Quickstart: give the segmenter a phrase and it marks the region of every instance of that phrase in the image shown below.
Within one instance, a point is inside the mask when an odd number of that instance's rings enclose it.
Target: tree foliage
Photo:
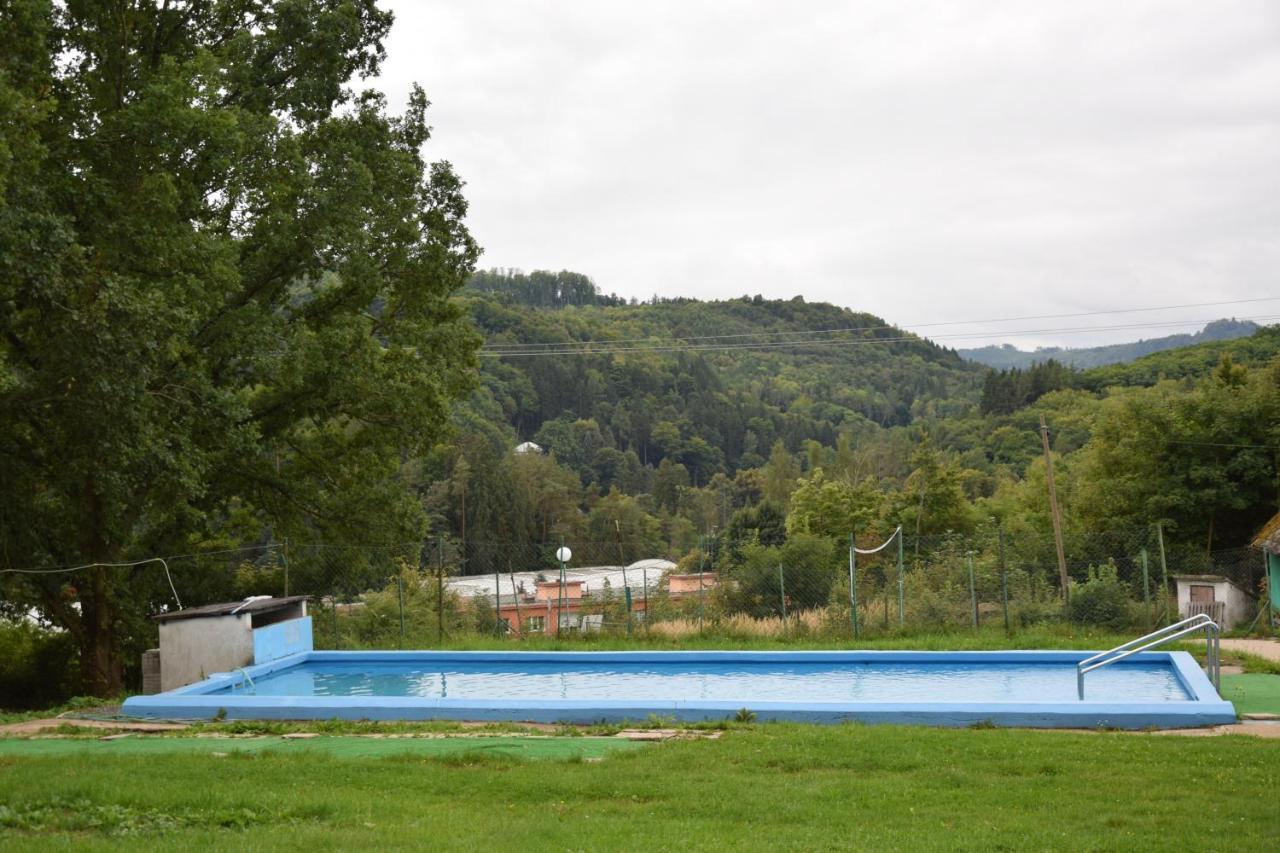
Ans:
[[[422,510],[399,474],[402,459],[427,450],[445,423],[450,401],[469,388],[476,338],[450,294],[463,285],[479,252],[463,224],[462,184],[447,163],[424,162],[427,100],[415,89],[404,115],[389,115],[381,96],[351,88],[353,78],[377,72],[391,16],[369,0],[247,0],[173,5],[15,0],[0,9],[0,475],[6,486],[0,517],[7,565],[58,565],[114,561],[243,541],[263,534],[364,539],[418,532]],[[164,598],[154,567],[41,578],[11,589],[79,639],[88,685],[98,693],[119,690],[124,651],[146,638],[139,619]]]

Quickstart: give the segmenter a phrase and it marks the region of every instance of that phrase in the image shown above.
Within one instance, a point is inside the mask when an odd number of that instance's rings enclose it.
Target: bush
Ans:
[[[1120,630],[1130,627],[1133,622],[1133,609],[1128,587],[1119,580],[1117,568],[1112,560],[1100,566],[1089,566],[1087,581],[1081,584],[1073,584],[1069,609],[1071,621],[1078,623]]]
[[[46,630],[28,622],[6,622],[0,622],[0,707],[12,710],[43,708],[61,703],[81,693],[78,648],[69,633]]]

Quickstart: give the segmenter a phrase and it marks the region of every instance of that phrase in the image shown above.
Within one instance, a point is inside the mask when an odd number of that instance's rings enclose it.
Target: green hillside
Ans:
[[[535,309],[529,303],[557,301],[528,291],[517,278],[510,291],[482,293],[473,289],[465,302],[490,351],[518,351],[525,354],[483,357],[481,405],[490,413],[498,412],[520,439],[535,439],[551,420],[595,419],[619,451],[634,452],[643,465],[674,454],[700,482],[716,471],[761,465],[776,440],[797,448],[807,439],[833,445],[841,432],[907,425],[922,415],[958,413],[974,398],[983,370],[960,359],[955,352],[908,335],[875,316],[797,298],[785,301],[746,297],[727,301],[666,300],[640,304],[572,304],[553,309]]]
[[[1215,341],[1226,341],[1251,335],[1260,328],[1255,322],[1230,319],[1220,319],[1207,324],[1201,331],[1191,334],[1178,334],[1117,344],[1078,348],[1044,347],[1031,351],[1020,350],[1008,344],[958,350],[959,354],[966,359],[997,369],[1025,368],[1051,360],[1077,368],[1086,368],[1125,363],[1157,352]]]
[[[639,303],[602,293],[582,274],[495,272],[478,275],[459,298],[484,337],[478,388],[454,413],[455,435],[427,457],[416,474],[436,528],[467,542],[625,541],[628,555],[689,549],[706,534],[780,542],[792,534],[847,535],[847,530],[890,530],[901,522],[925,535],[972,534],[995,519],[1020,530],[1023,541],[1048,542],[1039,418],[1048,420],[1068,528],[1088,542],[1089,530],[1148,527],[1158,519],[1187,548],[1236,547],[1275,509],[1276,454],[1267,449],[1280,443],[1280,330],[1268,327],[1246,338],[1161,352],[1128,365],[1081,371],[1056,363],[996,372],[962,360],[956,352],[906,334],[874,316],[801,299],[655,300]],[[530,439],[545,453],[514,454],[515,445]],[[478,563],[486,559],[479,544],[463,546]]]

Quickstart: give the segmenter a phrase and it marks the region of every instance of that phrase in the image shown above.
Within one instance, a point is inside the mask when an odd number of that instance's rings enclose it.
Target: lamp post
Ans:
[[[562,539],[562,546],[556,550],[555,555],[560,565],[560,574],[559,593],[557,603],[556,626],[556,636],[559,637],[561,626],[563,622],[563,612],[565,592],[566,572],[566,564],[572,557],[572,550],[564,545]]]

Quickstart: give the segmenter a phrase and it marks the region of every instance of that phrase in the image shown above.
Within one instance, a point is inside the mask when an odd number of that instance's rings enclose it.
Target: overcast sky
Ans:
[[[569,0],[392,1],[397,16],[380,85],[398,110],[412,81],[421,82],[432,101],[430,159],[449,159],[468,184],[471,229],[485,250],[480,266],[576,270],[622,296],[802,297],[868,311],[931,336],[959,331],[927,323],[1280,296],[1280,2],[1269,0],[1056,2],[616,2]],[[1192,325],[1215,316],[1280,315],[1280,300],[1219,308],[989,325],[1015,343],[1079,345],[1168,334],[1165,328],[1089,334],[1011,334],[1020,330],[1182,320]],[[988,342],[938,339],[955,347]]]

